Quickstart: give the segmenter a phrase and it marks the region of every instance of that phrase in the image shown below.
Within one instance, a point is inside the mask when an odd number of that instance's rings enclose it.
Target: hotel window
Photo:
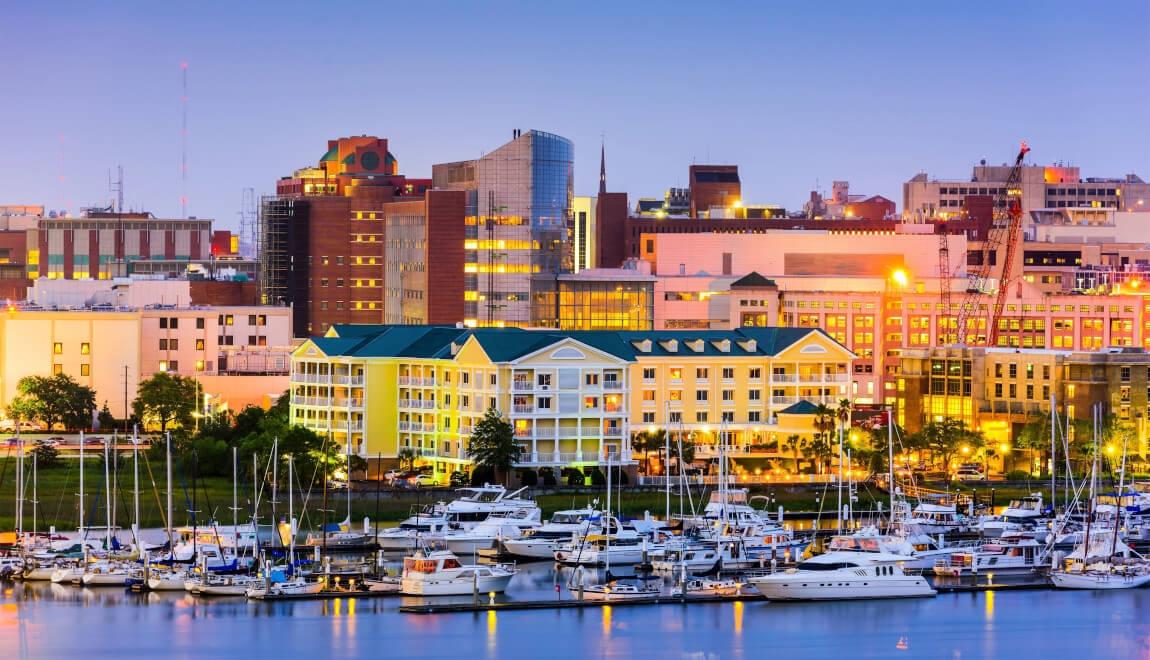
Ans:
[[[81,355],[90,355],[90,343],[86,342],[82,342],[80,351]]]
[[[1026,387],[1026,400],[1034,400],[1034,386],[1029,384]]]
[[[462,384],[466,385],[469,384],[470,380],[470,372],[465,371],[461,373],[462,377],[462,381],[461,379]]]
[[[61,355],[63,352],[63,346],[62,342],[55,342],[53,345],[53,353],[56,355]]]
[[[253,335],[249,335],[248,338],[248,344],[249,346],[253,346],[257,344],[257,337]]]
[[[195,346],[196,350],[205,350],[205,340],[201,338],[202,339],[197,339],[196,342]]]
[[[467,409],[470,405],[469,395],[461,395],[460,400],[461,408]]]
[[[588,396],[590,397],[584,397],[584,409],[595,409],[599,407],[599,402],[598,397]]]
[[[725,402],[729,402],[734,400],[734,390],[722,390],[722,400]]]
[[[205,320],[203,317],[200,317],[196,318],[196,329],[205,329]]]
[[[761,420],[761,411],[752,411],[748,413],[748,423],[759,423]]]
[[[751,368],[749,371],[749,380],[754,381],[761,380],[761,368]]]
[[[725,411],[721,413],[721,418],[723,422],[734,422],[734,411]]]
[[[552,375],[548,373],[538,373],[537,376],[537,383],[539,387],[544,388],[549,388],[552,383]]]
[[[654,381],[655,379],[656,370],[653,368],[643,368],[642,373],[642,377],[644,381]]]
[[[669,400],[674,401],[682,401],[682,390],[675,389],[669,391],[668,396]]]
[[[168,320],[166,317],[163,317],[159,318],[159,327],[162,329],[167,329],[168,327]]]
[[[1018,366],[1015,362],[1008,365],[1008,372],[1010,378],[1017,378]]]
[[[165,338],[161,338],[159,341],[159,350],[164,351],[168,350],[168,340]]]
[[[158,367],[158,371],[163,372],[168,371],[169,366],[167,361],[160,360]]]
[[[1002,383],[994,383],[994,396],[997,398],[1001,398],[1003,394],[1003,387]]]
[[[696,402],[704,402],[708,401],[709,392],[706,390],[696,390]]]
[[[669,415],[669,423],[682,423],[682,413],[679,411],[672,411]]]
[[[655,424],[655,412],[643,412],[642,415],[642,423],[647,424]]]
[[[722,370],[722,379],[728,381],[734,379],[734,371],[735,371],[733,367],[723,367]]]
[[[707,381],[709,372],[707,368],[696,368],[696,380],[701,381]]]
[[[599,385],[599,374],[595,373],[589,373],[585,375],[585,385],[590,386],[595,386]]]
[[[179,319],[177,318],[170,318],[169,321],[169,328],[172,329],[177,329],[178,327],[178,323]]]
[[[200,372],[204,371],[205,366],[205,362],[202,360],[198,360],[195,364],[196,371]]]
[[[256,325],[256,315],[252,314],[254,315],[249,315],[248,319],[248,323],[251,327]]]
[[[642,390],[642,402],[651,402],[653,403],[656,399],[656,394],[654,390]]]
[[[669,368],[669,376],[672,381],[678,381],[682,379],[682,368],[677,367]]]
[[[490,385],[493,386],[497,386],[497,375],[493,373],[490,376]]]
[[[696,413],[696,423],[704,423],[708,422],[708,411],[700,411]]]
[[[751,401],[761,401],[761,390],[757,389],[752,389],[748,391],[748,399]]]
[[[551,405],[551,397],[539,397],[536,401],[536,405],[537,409],[542,410],[550,410],[552,406]]]
[[[1008,390],[1009,392],[1009,398],[1013,399],[1017,397],[1017,388],[1016,384],[1011,383]]]
[[[1120,376],[1121,382],[1130,382],[1131,378],[1131,367],[1127,366],[1120,367]]]
[[[53,366],[53,374],[58,375],[63,373],[63,365],[56,362]]]
[[[497,409],[497,400],[494,396],[489,398],[489,403],[488,407],[491,409]]]
[[[80,364],[80,375],[85,377],[90,375],[90,364]]]
[[[174,338],[172,338],[169,342],[169,349],[172,350],[178,350],[178,339]]]

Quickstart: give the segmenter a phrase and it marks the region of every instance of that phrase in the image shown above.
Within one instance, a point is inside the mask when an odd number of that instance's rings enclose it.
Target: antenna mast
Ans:
[[[188,217],[187,212],[187,138],[188,134],[187,123],[188,100],[187,85],[187,76],[188,64],[185,60],[180,63],[182,92],[181,97],[181,163],[180,167],[181,181],[181,217],[185,219]]]

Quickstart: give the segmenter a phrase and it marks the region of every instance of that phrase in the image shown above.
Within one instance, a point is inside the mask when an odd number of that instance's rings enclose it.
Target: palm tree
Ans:
[[[666,431],[662,429],[652,430],[646,431],[636,434],[632,442],[632,450],[643,452],[644,458],[644,474],[650,474],[649,451],[661,452],[666,444],[667,435]]]
[[[794,471],[797,475],[799,471],[799,452],[803,449],[807,447],[808,443],[800,434],[793,434],[784,439],[781,443],[783,450],[792,452],[794,463]]]
[[[839,401],[837,409],[835,411],[835,416],[837,420],[840,435],[839,450],[839,456],[840,464],[843,460],[843,446],[840,438],[845,438],[846,430],[850,426],[851,418],[851,400],[844,398]]]

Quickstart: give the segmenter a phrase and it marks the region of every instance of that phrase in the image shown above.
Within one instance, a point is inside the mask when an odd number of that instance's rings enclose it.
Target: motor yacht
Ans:
[[[481,487],[462,488],[457,491],[461,496],[446,505],[445,514],[449,527],[454,530],[467,531],[490,516],[516,517],[521,519],[540,521],[542,512],[534,501],[521,497],[526,490],[526,486],[509,494],[504,486],[487,484]]]
[[[449,528],[444,503],[415,507],[408,517],[395,527],[381,530],[376,534],[376,541],[380,549],[386,551],[411,551],[417,549],[422,543],[439,541]]]
[[[216,596],[245,596],[248,589],[259,586],[261,582],[258,577],[245,575],[215,575],[209,574],[196,582],[195,586],[191,591],[194,595],[211,597]]]
[[[691,578],[671,589],[671,595],[676,597],[689,596],[735,596],[743,594],[744,583],[733,579]]]
[[[945,534],[966,531],[969,527],[969,522],[963,514],[958,513],[957,508],[954,504],[937,504],[925,502],[920,502],[912,511],[909,516],[904,522],[905,526],[913,533],[932,535]]]
[[[415,555],[405,558],[400,591],[406,595],[439,596],[479,593],[503,593],[518,570],[512,565],[463,565],[455,554],[448,550],[419,550]]]
[[[978,530],[984,538],[1000,538],[1005,533],[1022,531],[1034,528],[1044,522],[1045,512],[1042,493],[1036,493],[1022,498],[1011,500],[1007,507],[998,516],[990,516],[982,518],[978,525]]]
[[[650,552],[656,549],[648,541],[646,537],[633,530],[620,529],[610,533],[595,533],[559,546],[555,550],[554,557],[556,561],[570,565],[596,566],[623,565],[635,564],[644,562]]]
[[[981,573],[1029,573],[1040,567],[1044,553],[1044,546],[1032,539],[1019,539],[1012,542],[985,543],[966,550],[952,553],[948,558],[939,560],[932,569],[936,576],[959,577]]]
[[[460,556],[474,556],[481,550],[496,548],[501,540],[519,538],[526,531],[539,527],[538,520],[493,515],[468,530],[451,531],[444,535],[443,542],[447,549]]]
[[[556,511],[547,522],[541,526],[524,531],[521,537],[514,539],[503,539],[503,548],[509,554],[517,558],[530,559],[554,559],[557,546],[587,532],[591,524],[591,518],[596,516],[596,512],[591,506],[583,509]]]
[[[785,571],[751,577],[747,581],[769,600],[831,600],[924,597],[933,596],[937,593],[922,576],[904,574],[902,565],[903,557],[878,551],[866,557],[864,553],[847,552],[843,553],[829,552],[800,563],[794,568]]]
[[[581,588],[583,600],[610,602],[636,600],[644,600],[657,598],[662,593],[658,586],[636,579],[616,579],[601,583],[586,585]]]

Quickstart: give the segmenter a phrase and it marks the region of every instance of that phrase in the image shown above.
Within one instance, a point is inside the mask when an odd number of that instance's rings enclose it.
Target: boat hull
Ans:
[[[81,579],[84,586],[93,587],[125,587],[129,575],[125,572],[105,572],[101,573],[84,573]]]
[[[517,540],[504,540],[503,546],[507,554],[515,557],[539,560],[554,559],[557,542],[539,540],[519,539]]]
[[[147,584],[149,589],[155,591],[185,591],[185,578],[176,576],[164,576],[160,577],[154,576],[148,579]]]
[[[749,582],[768,600],[808,601],[823,600],[850,600],[931,597],[937,595],[924,578],[917,576],[899,576],[877,579],[872,575],[867,577],[836,574],[830,571],[804,575],[779,574],[757,578],[752,578]]]
[[[498,593],[504,593],[514,574],[482,576],[473,581],[471,578],[414,580],[405,578],[402,582],[400,592],[405,595],[420,596],[440,596],[469,595],[474,592],[483,593],[493,592]]]
[[[1144,575],[1098,574],[1090,573],[1080,574],[1057,572],[1051,574],[1051,579],[1056,588],[1083,590],[1107,590],[1140,588],[1150,583],[1150,574]]]

